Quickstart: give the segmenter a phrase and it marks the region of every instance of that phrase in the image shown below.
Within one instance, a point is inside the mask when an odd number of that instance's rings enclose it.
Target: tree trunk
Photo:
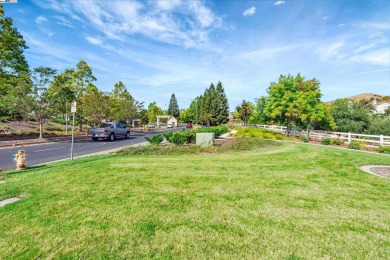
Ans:
[[[41,119],[39,119],[39,126],[40,130],[39,139],[42,139],[43,135],[42,133],[43,127],[43,123]]]
[[[287,136],[290,136],[291,128],[291,118],[288,118],[287,129]]]

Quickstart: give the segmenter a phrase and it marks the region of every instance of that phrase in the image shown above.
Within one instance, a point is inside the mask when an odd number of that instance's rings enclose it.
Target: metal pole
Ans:
[[[73,113],[73,120],[72,131],[72,135],[71,150],[71,160],[73,160],[73,153],[74,137],[74,133],[75,117],[75,113]]]
[[[198,125],[198,100],[196,97],[196,125]]]
[[[67,101],[66,103],[66,136],[68,133],[68,119],[67,106]]]

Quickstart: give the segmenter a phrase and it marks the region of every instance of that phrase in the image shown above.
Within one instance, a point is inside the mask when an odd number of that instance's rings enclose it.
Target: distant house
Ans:
[[[167,122],[167,124],[172,124],[173,127],[176,127],[177,125],[177,119],[174,117],[170,117],[170,118]]]
[[[380,114],[384,114],[386,110],[390,108],[390,102],[388,101],[384,101],[386,102],[375,103],[373,104],[375,108],[376,112],[376,113]]]

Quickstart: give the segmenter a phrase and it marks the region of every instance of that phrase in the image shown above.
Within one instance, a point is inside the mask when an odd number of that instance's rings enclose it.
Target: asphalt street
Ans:
[[[67,141],[63,142],[50,143],[20,147],[4,148],[0,149],[0,167],[2,170],[15,169],[16,165],[13,159],[12,155],[16,154],[18,150],[26,150],[26,156],[27,166],[31,166],[39,164],[42,164],[58,160],[70,159],[71,153],[71,141]],[[138,133],[132,132],[130,138],[126,139],[117,139],[111,142],[106,140],[100,140],[96,141],[88,140],[80,140],[74,142],[73,155],[74,158],[90,154],[127,146],[142,143],[146,141],[145,136],[152,136],[158,133],[169,131],[178,131],[183,128],[177,128],[173,130],[171,129],[157,130],[152,132]]]

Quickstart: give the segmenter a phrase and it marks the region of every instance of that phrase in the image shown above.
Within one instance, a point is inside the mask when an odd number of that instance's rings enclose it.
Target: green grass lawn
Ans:
[[[301,144],[284,143],[280,146],[254,151],[208,154],[145,156],[111,155],[79,159],[72,162],[67,161],[29,169],[23,172],[7,172],[0,175],[8,183],[0,185],[0,199],[21,195],[24,199],[0,208],[0,258],[79,258],[102,259],[110,258],[239,259],[389,259],[390,245],[390,181],[361,172],[358,167],[365,164],[390,164],[390,157],[347,150]]]

